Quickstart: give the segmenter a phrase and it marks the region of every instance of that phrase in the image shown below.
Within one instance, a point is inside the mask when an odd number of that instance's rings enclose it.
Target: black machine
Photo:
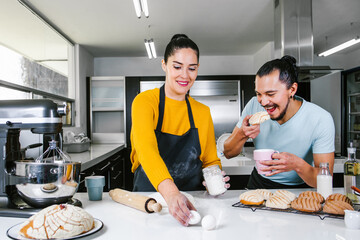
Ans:
[[[47,148],[48,144],[48,140],[59,140],[60,145],[62,142],[61,136],[62,130],[62,116],[66,114],[66,105],[59,106],[51,100],[43,99],[38,99],[34,100],[4,100],[0,101],[0,198],[8,197],[7,208],[26,208],[26,205],[19,196],[16,184],[31,182],[31,179],[19,176],[17,166],[17,161],[24,161],[19,139],[21,130],[30,130],[35,134],[43,134],[44,138],[44,152]]]

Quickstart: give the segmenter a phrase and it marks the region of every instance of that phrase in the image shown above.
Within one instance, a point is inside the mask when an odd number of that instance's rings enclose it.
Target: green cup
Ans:
[[[85,177],[85,185],[87,189],[88,195],[90,201],[97,201],[102,200],[103,187],[105,186],[105,177],[103,176],[87,176],[89,177]]]

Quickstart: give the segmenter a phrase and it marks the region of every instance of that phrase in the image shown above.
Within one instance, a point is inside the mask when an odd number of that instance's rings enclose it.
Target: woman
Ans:
[[[166,48],[162,63],[162,67],[166,74],[165,84],[159,89],[148,90],[138,95],[134,100],[132,106],[132,122],[131,139],[132,147],[131,158],[134,175],[134,191],[159,191],[167,203],[170,212],[182,225],[187,226],[190,216],[190,210],[196,210],[190,202],[179,190],[187,191],[205,189],[202,185],[202,169],[211,165],[221,165],[216,149],[213,122],[208,107],[188,96],[188,92],[196,79],[199,65],[199,50],[196,44],[184,34],[178,34],[173,36]],[[230,177],[225,177],[224,182],[228,181]],[[228,188],[229,184],[224,184]]]

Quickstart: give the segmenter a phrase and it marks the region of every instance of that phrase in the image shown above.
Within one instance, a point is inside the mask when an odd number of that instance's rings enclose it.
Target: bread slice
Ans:
[[[272,195],[266,202],[266,207],[274,208],[279,209],[286,209],[290,207],[290,203],[287,198],[282,197],[280,196]]]
[[[308,198],[312,198],[316,200],[320,203],[324,203],[325,201],[324,197],[319,193],[314,191],[307,191],[303,192],[299,194],[299,198],[304,197]]]
[[[285,190],[281,190],[283,189],[275,191],[274,195],[280,196],[288,199],[289,203],[291,203],[296,197],[297,196],[293,193],[289,191]]]
[[[352,201],[346,196],[342,194],[338,193],[334,193],[334,194],[329,195],[326,200],[326,201],[331,200],[336,200],[345,202],[351,205],[352,207]]]
[[[320,203],[316,200],[311,198],[307,198],[301,197],[303,198],[298,198],[291,202],[291,208],[304,212],[319,212],[321,209],[322,208]]]
[[[258,112],[252,115],[253,116],[249,119],[249,123],[252,125],[260,124],[267,120],[271,119],[270,118],[269,114],[265,111],[260,111],[262,112]]]
[[[240,198],[240,202],[245,205],[260,205],[264,203],[264,199],[262,195],[260,194],[255,190],[251,190],[246,192],[245,192],[241,194],[239,198]]]
[[[263,196],[264,200],[268,200],[273,194],[272,192],[266,189],[257,189],[256,192],[257,192]]]
[[[344,210],[354,210],[354,208],[348,203],[344,201],[334,200],[327,200],[325,204],[324,203],[323,212],[324,212],[332,214],[344,215],[345,214]]]

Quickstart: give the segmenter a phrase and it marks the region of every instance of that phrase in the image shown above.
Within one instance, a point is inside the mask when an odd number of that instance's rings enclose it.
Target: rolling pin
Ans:
[[[116,189],[110,190],[109,194],[112,199],[117,202],[125,205],[142,211],[147,213],[160,212],[162,208],[161,204],[156,202],[156,200],[152,198],[124,190],[117,188]]]

